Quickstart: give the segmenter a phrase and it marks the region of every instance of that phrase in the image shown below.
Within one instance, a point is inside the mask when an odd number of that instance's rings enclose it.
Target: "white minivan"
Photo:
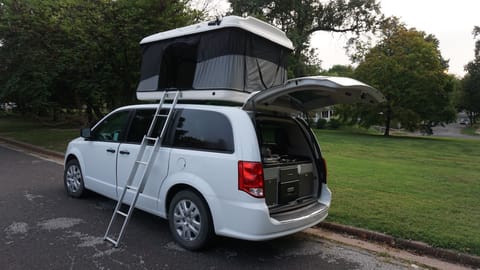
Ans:
[[[136,205],[140,209],[167,219],[172,235],[176,242],[185,248],[195,250],[204,247],[214,234],[248,240],[266,240],[294,233],[317,224],[327,217],[332,194],[327,186],[327,168],[316,139],[308,125],[300,116],[307,111],[338,103],[370,103],[382,101],[383,97],[376,89],[352,79],[332,77],[307,77],[288,81],[283,85],[251,94],[244,104],[228,105],[177,104],[158,153],[150,175]],[[66,151],[64,181],[67,193],[74,197],[81,197],[87,189],[114,199],[119,199],[139,150],[141,141],[151,123],[157,104],[122,106],[108,114],[91,129],[82,130],[84,135],[70,142]],[[163,123],[158,122],[156,129],[158,135]],[[128,191],[126,197],[134,195]]]

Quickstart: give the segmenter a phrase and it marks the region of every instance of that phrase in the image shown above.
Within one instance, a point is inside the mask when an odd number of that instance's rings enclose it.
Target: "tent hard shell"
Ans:
[[[250,93],[281,85],[287,81],[286,69],[287,57],[293,48],[292,43],[280,29],[252,17],[243,18],[235,16],[228,16],[220,20],[200,23],[148,36],[141,41],[142,57],[141,77],[137,90],[137,98],[141,100],[152,100],[159,99],[163,91],[182,89],[182,100],[219,100],[243,103]]]

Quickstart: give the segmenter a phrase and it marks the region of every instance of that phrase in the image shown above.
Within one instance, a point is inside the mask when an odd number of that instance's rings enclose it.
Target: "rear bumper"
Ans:
[[[292,234],[313,226],[324,220],[328,215],[328,210],[330,205],[331,193],[325,183],[322,187],[322,194],[318,201],[314,203],[292,211],[270,215],[264,200],[258,200],[252,203],[228,201],[222,202],[221,215],[215,215],[214,220],[219,221],[215,223],[216,233],[219,235],[248,240],[258,241],[272,239]]]
[[[317,201],[317,202],[307,205],[307,206],[284,213],[272,214],[270,217],[280,223],[291,223],[300,222],[310,217],[317,216],[327,215],[329,207]]]

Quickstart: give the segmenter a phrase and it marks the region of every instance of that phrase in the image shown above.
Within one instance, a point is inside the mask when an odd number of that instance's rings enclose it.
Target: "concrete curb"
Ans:
[[[325,229],[338,233],[351,235],[364,240],[372,241],[386,244],[392,247],[412,251],[417,254],[430,256],[443,259],[449,262],[463,264],[480,269],[480,257],[450,250],[433,247],[425,243],[397,238],[386,234],[350,226],[329,222],[323,222],[316,226]],[[0,140],[8,144],[39,154],[48,156],[59,159],[64,159],[64,153],[57,152],[26,143],[2,137],[0,137]]]
[[[392,247],[411,251],[420,255],[425,255],[443,259],[449,262],[461,264],[480,269],[480,257],[445,249],[433,247],[425,243],[398,238],[385,234],[373,231],[335,223],[327,222],[323,222],[316,226],[322,228],[338,233],[351,235],[364,240],[372,241],[386,244]]]
[[[13,146],[14,146],[27,150],[31,151],[35,153],[48,156],[59,159],[64,159],[64,153],[62,153],[50,150],[30,144],[11,139],[3,137],[0,136],[0,141],[2,141]]]

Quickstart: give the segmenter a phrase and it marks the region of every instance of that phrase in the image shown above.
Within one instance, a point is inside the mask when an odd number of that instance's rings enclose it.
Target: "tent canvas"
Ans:
[[[159,33],[146,38],[141,42],[142,54],[141,78],[137,90],[137,97],[142,100],[153,99],[158,99],[161,92],[173,89],[182,89],[182,99],[196,99],[219,100],[242,102],[252,92],[262,90],[283,84],[287,80],[286,67],[288,55],[293,48],[291,42],[282,31],[266,23],[250,17],[244,18],[229,16],[220,21],[207,22]]]

